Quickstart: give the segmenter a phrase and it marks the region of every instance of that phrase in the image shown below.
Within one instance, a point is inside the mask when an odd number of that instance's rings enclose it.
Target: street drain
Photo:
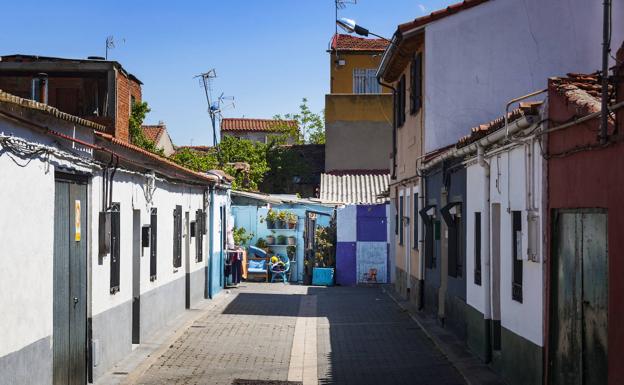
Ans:
[[[205,325],[192,325],[191,328],[204,328],[207,326]]]
[[[268,380],[259,380],[239,379],[235,379],[232,383],[232,385],[303,385],[303,383],[299,381],[290,381]]]
[[[113,372],[113,375],[128,375],[128,372],[124,372],[121,371],[117,372]]]

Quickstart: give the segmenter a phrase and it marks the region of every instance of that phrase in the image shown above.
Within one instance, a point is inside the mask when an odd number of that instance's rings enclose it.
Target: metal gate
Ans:
[[[85,384],[87,372],[86,357],[87,323],[87,180],[73,175],[57,174],[55,182],[55,203],[53,273],[54,282],[53,287],[53,384]]]
[[[608,285],[607,232],[607,213],[603,210],[562,210],[555,213],[553,223],[552,294],[550,334],[550,383],[578,385],[607,384],[607,319]]]

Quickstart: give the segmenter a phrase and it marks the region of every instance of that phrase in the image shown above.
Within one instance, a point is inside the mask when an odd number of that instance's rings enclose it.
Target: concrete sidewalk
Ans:
[[[142,363],[139,355],[131,359],[135,364],[121,365],[115,370],[127,372],[119,382],[98,382],[98,384],[124,383],[141,384],[276,384],[466,384],[461,375],[405,311],[378,287],[309,287],[293,285],[245,283],[198,312],[196,316],[179,322],[176,332],[162,338],[160,348],[152,350]]]

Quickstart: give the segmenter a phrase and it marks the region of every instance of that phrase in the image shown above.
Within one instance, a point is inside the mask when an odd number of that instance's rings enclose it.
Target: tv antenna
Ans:
[[[336,23],[336,20],[338,20],[338,10],[341,10],[345,8],[349,4],[357,4],[357,0],[334,0],[335,2],[335,16],[334,20],[335,30],[335,35],[339,34],[338,33],[338,27]]]
[[[105,51],[105,60],[108,60],[108,53],[110,49],[112,49],[116,48],[115,43],[114,36],[110,35],[106,38]],[[121,42],[124,43],[125,43],[125,38],[122,38]]]
[[[199,78],[200,84],[204,89],[206,99],[208,107],[208,111],[210,118],[212,127],[213,139],[213,146],[216,146],[217,142],[217,131],[216,126],[217,120],[221,120],[223,111],[234,107],[234,96],[225,96],[222,92],[218,97],[214,98],[212,92],[212,84],[217,75],[215,69],[210,69],[209,71],[195,76],[194,78]]]

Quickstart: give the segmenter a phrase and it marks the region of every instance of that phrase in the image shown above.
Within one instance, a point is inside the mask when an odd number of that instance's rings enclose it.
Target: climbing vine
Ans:
[[[142,125],[145,118],[150,109],[147,102],[137,102],[132,104],[131,112],[129,120],[129,129],[130,139],[133,144],[146,150],[161,156],[165,156],[164,151],[156,147],[155,143],[147,138],[142,128]]]

